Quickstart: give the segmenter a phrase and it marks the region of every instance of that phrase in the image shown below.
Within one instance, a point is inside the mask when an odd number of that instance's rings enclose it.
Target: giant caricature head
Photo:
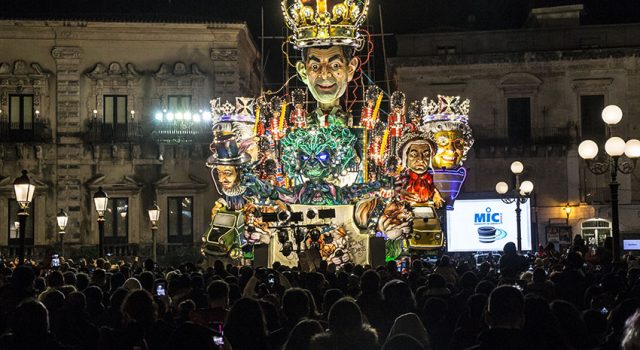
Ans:
[[[414,142],[409,145],[406,152],[406,167],[412,171],[418,174],[422,174],[428,170],[430,161],[431,153],[432,153],[430,144],[427,142]]]
[[[355,72],[358,66],[358,59],[353,56],[353,49],[346,46],[335,45],[326,47],[314,47],[308,48],[303,51],[303,61],[297,63],[296,68],[300,79],[308,86],[309,90],[318,103],[322,105],[335,105],[337,100],[343,96],[347,88],[348,84],[353,78]]]
[[[219,165],[215,167],[217,175],[218,181],[224,191],[229,191],[239,184],[239,180],[238,171],[236,166],[226,165]]]
[[[435,169],[454,169],[461,165],[465,158],[468,151],[473,144],[473,139],[470,127],[464,123],[453,121],[435,121],[426,123],[425,127],[428,137],[435,145],[436,149],[432,159],[432,164]]]
[[[283,148],[282,157],[285,172],[292,177],[299,174],[311,180],[324,180],[331,176],[340,175],[355,159],[354,146],[357,139],[348,129],[332,126],[323,130],[311,129],[297,129],[287,135],[282,141]]]
[[[443,168],[450,169],[461,163],[464,152],[465,143],[461,130],[447,130],[445,131],[440,131],[435,133],[433,137],[437,148],[436,153],[433,157],[433,166],[438,169]]]

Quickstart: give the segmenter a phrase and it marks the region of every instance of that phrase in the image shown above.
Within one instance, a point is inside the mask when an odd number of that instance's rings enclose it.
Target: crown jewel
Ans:
[[[291,0],[282,0],[281,7],[287,26],[294,32],[290,40],[296,49],[300,49],[308,47],[342,45],[358,48],[363,44],[363,39],[358,30],[367,15],[369,0]],[[335,2],[332,7],[327,2]],[[315,3],[315,8],[310,4]]]
[[[253,123],[255,119],[254,113],[255,99],[244,97],[236,97],[235,105],[227,101],[222,105],[220,98],[215,98],[210,101],[213,120],[214,124],[222,122],[242,122]]]
[[[467,122],[470,108],[470,100],[467,99],[463,101],[460,96],[449,96],[437,95],[437,101],[429,100],[425,97],[422,101],[422,110],[425,122],[445,120]]]

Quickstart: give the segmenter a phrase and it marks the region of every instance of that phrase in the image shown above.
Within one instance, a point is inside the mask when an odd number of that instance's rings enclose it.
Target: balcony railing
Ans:
[[[522,138],[522,137],[515,138],[509,137],[507,128],[496,128],[477,126],[473,126],[473,135],[475,139],[474,147],[501,146],[544,145],[568,145],[576,142],[576,129],[570,126],[551,128],[552,127],[542,128],[532,128],[529,137]]]
[[[212,123],[210,122],[182,120],[176,120],[169,122],[156,122],[154,125],[154,130],[152,133],[152,137],[156,142],[165,143],[182,143],[186,142],[207,143],[211,142],[212,134]]]
[[[34,123],[28,124],[24,124],[22,128],[16,123],[10,123],[7,117],[2,117],[0,120],[0,142],[50,142],[52,138],[51,129],[47,120],[42,118],[37,119]]]
[[[88,129],[84,139],[88,142],[97,143],[128,142],[139,142],[143,135],[140,124],[134,120],[130,120],[126,123],[112,124],[114,123],[106,123],[103,121],[95,118],[91,118],[88,123]]]

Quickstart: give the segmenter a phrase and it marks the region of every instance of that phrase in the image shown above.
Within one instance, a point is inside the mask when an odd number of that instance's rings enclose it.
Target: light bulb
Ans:
[[[508,184],[505,182],[498,182],[495,188],[497,193],[499,194],[503,194],[507,193],[508,189]]]
[[[630,139],[632,140],[627,141],[625,145],[625,149],[624,152],[627,157],[632,159],[640,157],[640,140],[634,139]]]
[[[597,156],[598,152],[598,146],[594,141],[590,140],[586,140],[582,142],[581,142],[578,148],[578,152],[581,158],[588,160],[594,159]]]
[[[518,161],[516,161],[512,163],[510,168],[512,172],[513,173],[517,175],[522,173],[524,169],[524,167],[522,163]]]
[[[618,123],[619,123],[622,118],[623,114],[621,109],[618,106],[614,105],[608,105],[602,110],[602,114],[601,115],[604,122],[609,125],[614,125]]]
[[[605,150],[607,154],[613,157],[618,157],[624,154],[625,148],[625,142],[622,138],[618,137],[611,137],[606,141],[605,146]]]

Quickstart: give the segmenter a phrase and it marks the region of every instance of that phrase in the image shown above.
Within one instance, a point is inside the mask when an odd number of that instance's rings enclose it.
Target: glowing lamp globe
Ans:
[[[531,181],[523,181],[520,186],[520,190],[523,194],[527,195],[531,193],[533,191],[534,185]]]
[[[613,157],[618,157],[623,155],[625,151],[626,142],[621,138],[619,137],[611,137],[606,141],[605,146],[605,150],[607,154]]]
[[[96,211],[99,217],[102,218],[104,217],[104,214],[107,209],[108,200],[109,198],[107,194],[102,190],[102,187],[99,187],[97,192],[94,194],[93,198],[95,206]]]
[[[67,213],[63,210],[61,209],[56,218],[57,219],[57,223],[60,229],[60,231],[64,232],[68,222],[68,217]]]
[[[622,118],[623,114],[621,109],[618,106],[614,105],[609,105],[604,108],[601,115],[604,122],[609,125],[614,125],[618,123],[619,123]]]
[[[13,183],[15,195],[16,200],[22,209],[27,209],[32,201],[35,190],[35,186],[31,183],[26,170],[22,170],[22,176],[18,177]]]
[[[594,141],[590,140],[586,140],[582,142],[581,142],[578,148],[578,152],[581,158],[588,160],[594,159],[597,156],[598,152],[598,146]]]
[[[634,139],[632,139],[626,142],[626,143],[624,152],[627,157],[632,159],[640,157],[640,140]]]
[[[497,193],[499,194],[503,194],[507,193],[508,189],[508,184],[505,182],[501,182],[497,183],[495,188]]]
[[[159,219],[160,213],[160,209],[158,205],[154,202],[154,204],[148,211],[148,215],[151,222],[153,227],[155,227]]]
[[[510,168],[513,174],[520,174],[523,172],[524,168],[523,164],[521,162],[517,161],[516,161],[512,163]]]

